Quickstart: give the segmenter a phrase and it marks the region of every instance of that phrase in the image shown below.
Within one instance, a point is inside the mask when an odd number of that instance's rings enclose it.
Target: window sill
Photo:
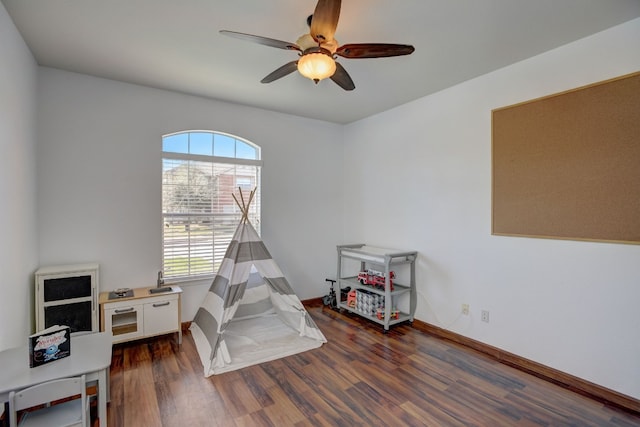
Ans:
[[[173,284],[181,286],[196,286],[206,284],[210,284],[215,276],[215,274],[211,275],[206,275],[194,277],[165,278],[165,283],[161,286],[169,286]]]

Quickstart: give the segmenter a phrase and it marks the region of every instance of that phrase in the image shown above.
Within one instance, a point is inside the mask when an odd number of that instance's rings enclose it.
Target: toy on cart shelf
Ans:
[[[357,279],[362,285],[369,285],[379,289],[384,290],[385,288],[385,281],[386,279],[384,273],[372,269],[368,269],[359,273]],[[390,271],[390,279],[389,277],[390,290],[393,291],[393,279],[395,279],[395,273],[392,271]]]
[[[357,300],[356,289],[349,291],[347,295],[347,306],[351,308],[356,308],[356,298]]]
[[[390,313],[390,319],[398,319],[399,317],[399,310],[395,309],[392,309]],[[378,308],[377,311],[377,318],[381,320],[384,318],[385,312],[384,308]]]

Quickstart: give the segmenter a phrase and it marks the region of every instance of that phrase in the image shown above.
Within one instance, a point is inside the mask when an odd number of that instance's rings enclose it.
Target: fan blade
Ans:
[[[289,74],[297,70],[297,60],[288,63],[282,66],[271,73],[262,79],[260,83],[268,83],[272,82]]]
[[[347,58],[368,58],[391,57],[395,56],[408,55],[414,52],[414,47],[410,45],[375,43],[368,43],[364,44],[347,44],[339,47],[335,53],[337,55]]]
[[[319,43],[333,41],[340,14],[341,2],[340,0],[319,0],[314,11],[311,23],[310,33],[314,40]]]
[[[351,78],[345,69],[340,64],[336,62],[336,70],[334,74],[330,78],[337,84],[345,90],[350,91],[355,89],[355,85]]]
[[[220,33],[227,36],[268,46],[288,50],[296,50],[302,52],[302,50],[299,46],[294,43],[259,36],[243,33],[225,30],[221,30]]]

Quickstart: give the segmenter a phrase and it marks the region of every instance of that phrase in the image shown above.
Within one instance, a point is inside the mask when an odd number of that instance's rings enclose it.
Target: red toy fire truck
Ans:
[[[384,290],[385,286],[385,278],[384,273],[375,270],[369,269],[368,270],[359,272],[357,279],[362,285],[368,285]],[[393,279],[395,279],[395,273],[391,270],[389,280],[390,286],[390,290],[393,291]]]

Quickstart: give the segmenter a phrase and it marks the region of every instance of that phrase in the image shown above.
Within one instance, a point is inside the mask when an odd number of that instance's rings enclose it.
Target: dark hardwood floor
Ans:
[[[108,408],[108,426],[478,426],[640,426],[640,415],[613,408],[502,364],[478,352],[426,334],[408,325],[396,326],[384,335],[380,326],[351,315],[341,314],[320,306],[309,307],[310,313],[329,341],[321,348],[275,361],[206,378],[191,336],[187,331],[179,348],[173,335],[114,346],[111,370],[111,401]]]

